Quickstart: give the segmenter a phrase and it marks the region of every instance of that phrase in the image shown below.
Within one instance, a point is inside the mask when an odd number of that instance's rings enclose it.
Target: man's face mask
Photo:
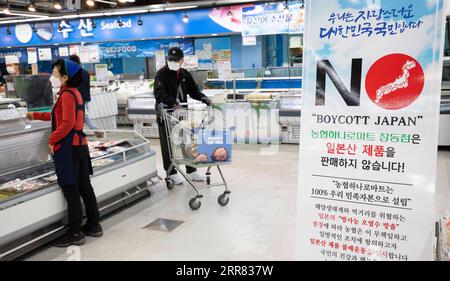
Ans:
[[[180,62],[168,61],[168,65],[169,69],[173,71],[177,71],[181,68],[181,64]]]
[[[14,66],[7,66],[7,72],[12,75],[15,75],[16,73],[16,67]]]

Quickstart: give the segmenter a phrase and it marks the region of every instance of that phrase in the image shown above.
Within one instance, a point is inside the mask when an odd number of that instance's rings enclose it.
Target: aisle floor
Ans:
[[[105,234],[101,239],[88,238],[86,244],[78,248],[61,249],[50,247],[45,247],[28,256],[27,260],[71,260],[75,258],[85,260],[293,260],[295,256],[295,225],[297,193],[298,145],[281,145],[277,155],[268,156],[260,154],[262,146],[254,145],[234,145],[233,165],[224,167],[225,175],[233,192],[228,207],[220,207],[217,203],[217,198],[223,190],[219,188],[203,189],[204,197],[201,208],[197,211],[190,211],[187,202],[193,195],[193,190],[188,185],[178,186],[173,191],[168,191],[164,182],[151,187],[151,197],[102,221]],[[439,151],[436,203],[436,216],[444,215],[450,208],[450,151]],[[176,227],[171,231],[158,231],[146,227],[157,219],[167,219],[179,221],[169,225]],[[152,147],[157,153],[157,165],[159,173],[163,175],[160,153],[159,141],[152,140]]]

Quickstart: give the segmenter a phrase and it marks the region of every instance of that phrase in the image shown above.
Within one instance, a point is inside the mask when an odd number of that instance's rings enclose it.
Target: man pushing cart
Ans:
[[[230,192],[220,169],[220,165],[231,162],[231,148],[230,141],[224,142],[222,146],[218,146],[217,138],[221,136],[222,140],[227,140],[223,130],[208,129],[219,120],[224,121],[217,116],[211,108],[212,102],[200,90],[189,72],[181,67],[184,61],[183,51],[179,47],[174,47],[169,50],[166,65],[157,72],[154,85],[154,95],[156,99],[156,109],[158,113],[158,124],[163,162],[167,175],[166,180],[167,186],[170,190],[176,185],[181,185],[183,181],[178,172],[182,174],[185,179],[194,189],[197,195],[189,201],[189,206],[194,210],[200,208],[202,196],[195,182],[205,182],[205,177],[197,172],[197,168],[207,167],[206,180],[208,186],[212,186],[210,179],[210,171],[212,166],[217,166],[223,181],[220,185],[225,187],[225,191],[219,198],[219,204],[223,206],[228,204]],[[193,99],[200,101],[210,107],[196,113],[187,106],[187,94]],[[195,116],[200,116],[199,126],[192,126]],[[213,148],[215,149],[209,153],[199,153],[199,147],[206,151]],[[186,174],[179,166],[186,165]],[[191,122],[188,126],[186,122]],[[209,137],[205,139],[207,133]]]

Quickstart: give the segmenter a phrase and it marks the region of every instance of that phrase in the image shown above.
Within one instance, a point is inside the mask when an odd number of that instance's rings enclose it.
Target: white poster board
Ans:
[[[307,17],[304,46],[304,85],[302,101],[297,232],[297,260],[380,260],[395,261],[432,259],[434,228],[434,202],[439,114],[441,88],[444,23],[444,0],[425,0],[421,1],[401,0],[391,1],[307,0],[305,4]]]
[[[28,64],[36,64],[38,61],[37,51],[36,48],[27,48],[28,62]]]
[[[108,74],[108,65],[106,64],[96,64],[95,66],[96,80],[99,82],[107,82],[109,81]]]
[[[158,70],[165,66],[166,62],[165,57],[165,52],[164,50],[160,50],[155,52],[155,56],[156,70]]]
[[[218,60],[217,63],[218,78],[222,80],[231,80],[232,78],[232,72],[231,61],[229,60]]]
[[[88,46],[89,58],[89,63],[98,63],[100,60],[100,54],[99,45],[90,45]]]
[[[75,45],[70,45],[69,48],[69,55],[75,55],[79,56],[80,54],[80,52],[79,47],[81,46]]]
[[[59,56],[62,57],[69,57],[69,51],[68,47],[60,47],[58,48],[59,52]]]
[[[79,49],[79,53],[78,55],[80,59],[81,63],[89,63],[89,58],[90,60],[89,53],[89,47],[87,46],[80,46]]]
[[[258,43],[257,42],[256,36],[243,36],[242,39],[242,43],[243,41],[242,45],[245,46],[254,46]]]
[[[198,57],[194,55],[188,55],[184,57],[184,62],[182,66],[184,68],[190,70],[194,70],[198,68]]]
[[[52,53],[50,48],[40,48],[38,49],[39,61],[51,61],[52,59]]]

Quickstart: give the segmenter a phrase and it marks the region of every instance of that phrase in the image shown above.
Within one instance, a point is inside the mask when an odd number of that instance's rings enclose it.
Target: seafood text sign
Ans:
[[[434,228],[434,201],[441,87],[445,0],[400,0],[392,1],[310,0],[305,3],[306,13],[301,131],[299,182],[297,258],[301,260],[352,260],[357,261],[378,260],[399,261],[432,259]]]
[[[304,32],[304,5],[302,1],[285,1],[270,5],[266,4],[261,4],[242,8],[242,37],[251,36],[275,34],[296,34]]]

